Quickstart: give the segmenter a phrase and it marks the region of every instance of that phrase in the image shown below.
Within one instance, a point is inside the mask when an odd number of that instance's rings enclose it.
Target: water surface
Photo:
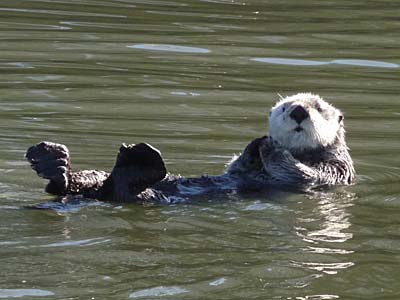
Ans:
[[[1,1],[0,6],[0,228],[0,298],[63,299],[399,299],[400,227],[400,180],[399,23],[400,4],[393,0],[376,2],[368,1],[182,1],[33,1]],[[111,170],[120,143],[149,142],[161,150],[171,172],[186,175],[219,174],[233,153],[239,153],[250,140],[266,133],[269,108],[279,97],[305,91],[317,93],[344,111],[349,144],[358,174],[358,183],[351,187],[341,187],[311,195],[282,192],[226,200],[206,199],[198,204],[163,207],[143,207],[135,205],[96,204],[64,212],[25,210],[24,206],[53,199],[43,192],[44,182],[31,171],[23,156],[29,146],[44,139],[69,145],[75,169],[93,168]]]

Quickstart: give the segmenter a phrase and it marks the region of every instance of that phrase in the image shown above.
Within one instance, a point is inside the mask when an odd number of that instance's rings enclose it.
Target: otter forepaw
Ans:
[[[296,160],[290,152],[286,150],[276,149],[275,149],[271,151],[267,157],[264,157],[266,161],[267,165],[272,163],[277,164],[289,165],[293,165],[299,162],[300,161]]]
[[[265,138],[260,144],[258,151],[259,151],[259,154],[258,154],[262,161],[264,165],[264,163],[270,160],[270,157],[273,153],[278,152],[282,152],[283,150],[279,143],[275,141],[270,138]]]
[[[262,136],[264,137],[257,138],[252,141],[248,144],[244,150],[243,154],[245,154],[249,156],[250,157],[259,157],[259,150],[261,146],[265,143],[266,143],[266,140],[268,140],[267,136]]]
[[[293,186],[298,185],[308,184],[314,182],[315,178],[317,175],[313,169],[305,165],[295,158],[293,156],[288,150],[276,149],[271,151],[268,157],[264,157],[263,160],[265,171],[270,175],[272,180],[276,181],[284,185],[288,184]]]
[[[239,157],[235,156],[229,164],[228,162],[226,173],[243,173],[262,168],[262,163],[260,157],[260,150],[259,150],[261,146],[264,142],[264,140],[269,139],[265,136],[257,138],[250,142],[245,148],[243,152]]]

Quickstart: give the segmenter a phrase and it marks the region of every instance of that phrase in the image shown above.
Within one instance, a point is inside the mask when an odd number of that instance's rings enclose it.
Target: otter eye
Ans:
[[[318,112],[321,113],[323,111],[320,105],[318,105],[315,107]]]
[[[285,107],[283,105],[282,109],[282,112],[285,112]]]
[[[339,123],[343,121],[344,117],[343,115],[339,115],[338,119]]]

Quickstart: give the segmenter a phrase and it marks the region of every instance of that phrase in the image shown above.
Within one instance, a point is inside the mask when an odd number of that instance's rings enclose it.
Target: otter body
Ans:
[[[81,195],[85,197],[109,201],[146,203],[151,202],[171,203],[188,200],[199,195],[228,193],[246,191],[259,191],[272,186],[306,189],[316,186],[341,184],[346,185],[353,183],[355,178],[353,163],[346,144],[342,113],[317,95],[309,94],[299,94],[279,100],[271,111],[269,121],[270,135],[257,138],[250,142],[240,156],[235,156],[229,164],[223,174],[216,176],[205,176],[194,178],[185,178],[168,174],[159,151],[147,144],[122,145],[118,154],[116,163],[111,173],[94,170],[72,172],[68,148],[63,145],[47,142],[42,142],[29,148],[26,155],[33,169],[42,177],[51,180],[46,188],[47,192],[58,195]]]

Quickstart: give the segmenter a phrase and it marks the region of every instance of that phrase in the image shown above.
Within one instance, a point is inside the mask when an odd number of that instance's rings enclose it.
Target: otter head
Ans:
[[[308,93],[301,93],[282,99],[271,109],[269,121],[270,135],[272,139],[278,142],[285,148],[292,152],[300,152],[330,146],[336,143],[339,139],[344,142],[343,116],[341,112],[318,96]]]

